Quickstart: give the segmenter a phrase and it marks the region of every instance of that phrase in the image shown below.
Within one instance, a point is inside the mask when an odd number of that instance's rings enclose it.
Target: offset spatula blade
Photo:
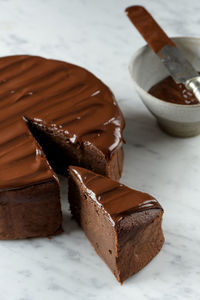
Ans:
[[[186,83],[186,81],[192,78],[199,76],[198,72],[196,71],[192,65],[185,57],[179,49],[170,45],[165,45],[157,54],[177,84],[178,83]]]

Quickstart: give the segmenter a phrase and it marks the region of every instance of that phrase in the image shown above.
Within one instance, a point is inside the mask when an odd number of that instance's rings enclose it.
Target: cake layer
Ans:
[[[18,239],[30,237],[44,237],[53,235],[62,232],[62,217],[60,203],[60,196],[59,185],[56,179],[51,179],[51,180],[38,184],[19,189],[4,191],[0,192],[0,239]]]
[[[159,252],[164,242],[164,238],[161,225],[163,210],[158,201],[149,195],[129,188],[119,183],[108,178],[82,168],[70,166],[69,171],[69,200],[72,213],[84,231],[96,251],[109,267],[116,277],[118,281],[122,282],[140,270],[151,261],[154,256]]]

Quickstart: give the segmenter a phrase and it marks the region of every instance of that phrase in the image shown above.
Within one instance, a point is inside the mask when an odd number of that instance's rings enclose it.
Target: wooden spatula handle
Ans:
[[[144,7],[140,6],[133,6],[129,7],[125,10],[129,18],[146,41],[155,53],[159,52],[165,45],[170,45],[176,47],[176,46],[173,42],[162,29],[149,13]]]

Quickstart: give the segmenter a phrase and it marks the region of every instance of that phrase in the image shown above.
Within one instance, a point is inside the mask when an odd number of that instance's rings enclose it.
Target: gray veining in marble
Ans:
[[[125,116],[127,125],[125,132],[125,163],[122,182],[132,187],[143,190],[156,196],[166,210],[163,224],[166,240],[163,250],[145,269],[125,282],[123,286],[119,285],[112,274],[96,254],[82,232],[70,217],[67,204],[67,180],[61,177],[65,233],[50,239],[35,239],[16,241],[0,241],[0,300],[62,300],[103,299],[174,300],[200,300],[200,150],[200,137],[185,139],[172,138],[161,132],[153,118],[141,102],[135,91],[128,73],[128,64],[131,56],[144,42],[124,14],[124,9],[131,4],[142,4],[147,7],[171,36],[200,36],[200,2],[196,0],[150,0],[131,1],[125,0],[28,0],[0,0],[0,56],[27,53],[65,60],[87,68],[103,80],[113,91]]]

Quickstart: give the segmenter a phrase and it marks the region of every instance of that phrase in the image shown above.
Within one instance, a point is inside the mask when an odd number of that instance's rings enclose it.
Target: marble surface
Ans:
[[[200,300],[200,294],[200,153],[200,137],[185,139],[172,138],[160,131],[155,120],[146,109],[135,92],[127,67],[131,56],[144,42],[123,13],[126,6],[140,2],[148,8],[171,36],[199,36],[200,8],[200,0],[178,0],[174,1],[156,0],[125,1],[117,0],[28,0],[0,0],[0,55],[28,53],[69,61],[87,68],[93,72],[111,87],[125,116],[127,125],[125,132],[125,162],[122,182],[128,185],[152,194],[159,199],[165,210],[163,225],[166,241],[162,251],[147,267],[120,286],[108,269],[96,254],[82,232],[70,217],[67,205],[67,180],[61,177],[65,233],[51,239],[35,239],[16,241],[0,241],[0,300],[42,300],[105,299],[172,300]]]

